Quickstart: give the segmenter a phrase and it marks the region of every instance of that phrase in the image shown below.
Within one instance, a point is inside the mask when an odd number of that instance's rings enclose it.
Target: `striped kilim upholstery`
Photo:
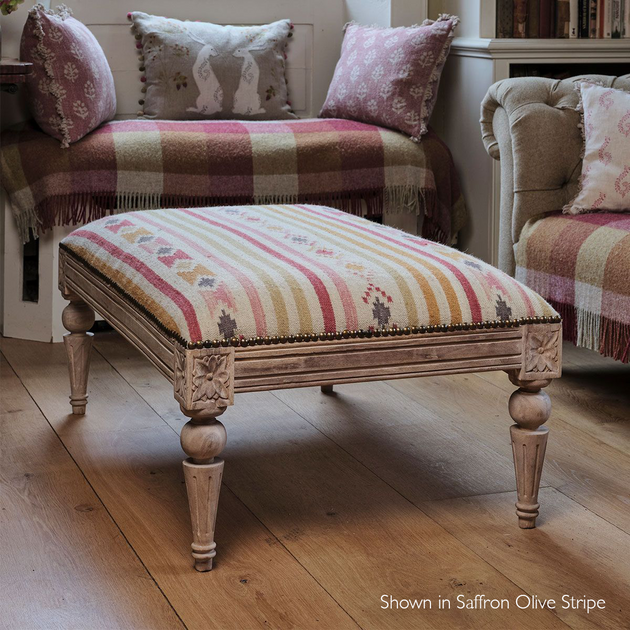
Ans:
[[[326,332],[340,336],[352,330],[364,335],[433,331],[444,325],[509,326],[537,317],[549,322],[558,315],[539,295],[493,267],[459,251],[331,208],[303,205],[269,205],[139,211],[101,219],[71,233],[60,245],[69,255],[81,261],[159,325],[168,334],[183,343],[220,343],[224,340],[243,345],[268,337],[276,341],[314,340]]]

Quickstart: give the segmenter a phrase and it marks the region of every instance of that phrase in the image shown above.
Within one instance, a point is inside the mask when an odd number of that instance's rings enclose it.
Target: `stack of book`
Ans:
[[[497,0],[497,24],[496,33],[498,38],[630,38],[630,0]]]

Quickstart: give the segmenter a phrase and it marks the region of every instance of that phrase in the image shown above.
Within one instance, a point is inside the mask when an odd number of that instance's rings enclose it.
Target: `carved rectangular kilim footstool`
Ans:
[[[561,328],[559,315],[538,295],[495,268],[456,250],[322,206],[281,205],[140,211],[104,218],[72,232],[60,245],[60,290],[70,302],[63,314],[70,371],[72,411],[85,414],[92,324],[95,309],[154,365],[174,385],[174,396],[190,421],[183,427],[180,444],[188,457],[183,463],[193,529],[192,554],[198,571],[210,570],[215,553],[214,528],[224,462],[218,457],[227,441],[224,427],[217,419],[234,401],[234,393],[320,385],[325,393],[336,384],[503,369],[518,389],[510,396],[509,407],[518,496],[517,513],[521,528],[534,528],[539,506],[537,499],[548,431],[543,425],[550,415],[549,397],[541,390],[561,374]]]

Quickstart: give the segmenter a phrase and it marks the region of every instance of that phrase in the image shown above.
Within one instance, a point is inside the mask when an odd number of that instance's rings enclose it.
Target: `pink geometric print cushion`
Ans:
[[[33,71],[27,83],[30,109],[37,123],[45,133],[60,140],[63,148],[78,140],[100,124],[113,118],[116,110],[116,101],[113,77],[104,53],[96,39],[86,26],[72,17],[68,9],[62,5],[57,8],[57,12],[45,10],[40,4],[30,10],[22,35],[21,44],[21,60],[33,62]]]
[[[362,26],[352,23],[346,25],[341,54],[320,116],[346,118],[396,129],[408,135],[416,142],[427,132],[427,126],[436,100],[440,76],[449,51],[455,28],[459,18],[442,14],[436,22],[426,20],[421,26],[388,28]]]
[[[564,208],[565,213],[574,214],[597,211],[630,211],[630,93],[589,83],[581,83],[579,87],[584,116],[585,151],[580,180],[580,190],[575,200]]]

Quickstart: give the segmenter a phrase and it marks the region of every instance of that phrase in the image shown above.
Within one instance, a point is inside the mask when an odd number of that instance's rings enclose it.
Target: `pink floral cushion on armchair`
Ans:
[[[59,6],[56,12],[45,10],[42,5],[36,5],[30,11],[22,34],[20,55],[22,61],[33,62],[33,71],[27,84],[30,109],[36,122],[44,132],[61,141],[61,146],[65,148],[85,135],[100,124],[113,118],[116,111],[116,101],[113,77],[104,53],[97,40],[87,27],[72,17],[70,11],[63,5]]]
[[[437,21],[426,20],[421,26],[389,28],[363,26],[352,23],[346,25],[340,60],[336,67],[326,100],[320,113],[321,117],[347,118],[400,130],[417,142],[427,132],[429,119],[435,104],[440,77],[459,18],[442,14]]]
[[[574,214],[596,211],[630,211],[630,93],[590,83],[583,82],[579,86],[584,119],[583,124],[585,146],[579,192],[576,198],[564,208],[565,213]]]

